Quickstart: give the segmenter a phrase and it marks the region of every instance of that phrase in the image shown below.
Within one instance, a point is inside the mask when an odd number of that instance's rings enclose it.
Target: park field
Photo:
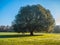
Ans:
[[[21,34],[15,33],[11,32],[13,33],[5,32],[0,32],[0,45],[60,45],[60,34],[57,34],[53,33],[55,34],[51,33],[34,33],[34,36],[30,36],[29,33],[27,33],[23,35],[20,33]]]

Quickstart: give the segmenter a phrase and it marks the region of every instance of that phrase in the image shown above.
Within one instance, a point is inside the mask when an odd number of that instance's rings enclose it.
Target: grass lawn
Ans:
[[[5,32],[7,33],[1,32],[0,33],[0,45],[60,45],[60,34],[54,34],[50,33],[52,34],[46,33],[35,33],[35,35],[33,36],[28,35],[30,34],[23,35],[16,33],[11,33],[7,32],[9,33]]]

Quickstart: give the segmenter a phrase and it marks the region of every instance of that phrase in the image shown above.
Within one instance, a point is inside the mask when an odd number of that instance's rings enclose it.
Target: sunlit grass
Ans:
[[[8,38],[7,36],[4,38],[0,38],[0,45],[60,45],[60,34],[55,34],[49,33],[51,34],[47,33],[38,33],[36,34],[35,32],[35,36],[25,35],[26,36],[22,35],[15,37],[10,37]],[[17,34],[19,33],[11,33],[13,34],[9,33],[1,33],[0,35],[1,37],[1,34],[7,35],[5,34],[11,35],[15,36],[13,35]],[[27,34],[28,34],[28,33],[27,32]]]

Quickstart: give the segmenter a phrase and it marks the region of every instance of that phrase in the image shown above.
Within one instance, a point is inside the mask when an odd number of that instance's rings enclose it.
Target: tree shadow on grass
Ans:
[[[0,38],[13,38],[20,37],[18,38],[23,37],[31,37],[31,35],[21,35],[17,34],[19,35],[0,35]],[[44,36],[42,35],[32,35],[35,36]]]

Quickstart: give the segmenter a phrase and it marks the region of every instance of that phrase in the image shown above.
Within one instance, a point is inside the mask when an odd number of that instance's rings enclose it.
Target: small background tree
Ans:
[[[24,7],[21,7],[21,8],[17,15],[16,14],[15,20],[13,24],[14,30],[17,32],[26,32],[28,30],[30,33],[30,35],[33,35],[33,32],[36,31],[41,31],[50,32],[54,29],[55,21],[50,12],[48,9],[46,9],[40,5],[38,4],[39,5],[34,5],[30,6],[28,5]]]

